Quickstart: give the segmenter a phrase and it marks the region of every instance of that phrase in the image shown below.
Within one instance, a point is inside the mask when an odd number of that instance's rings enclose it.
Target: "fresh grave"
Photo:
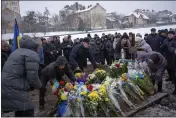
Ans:
[[[56,113],[55,111],[55,116],[66,117],[71,116],[75,117],[98,116],[106,116],[110,117],[121,116],[127,116],[127,113],[134,113],[142,104],[147,103],[149,98],[154,95],[154,88],[152,83],[150,79],[145,72],[140,69],[136,68],[135,64],[137,64],[136,62],[132,62],[128,60],[120,60],[112,64],[107,71],[100,69],[95,70],[92,74],[87,75],[86,73],[79,72],[75,73],[77,80],[75,83],[65,83],[64,87],[60,88],[63,84],[63,82],[59,82],[55,80],[52,85],[53,91],[58,97],[58,105]]]

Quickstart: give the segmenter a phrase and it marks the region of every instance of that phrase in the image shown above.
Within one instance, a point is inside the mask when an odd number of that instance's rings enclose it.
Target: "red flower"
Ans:
[[[65,82],[62,80],[60,80],[59,84],[62,86],[64,86]]]
[[[58,89],[57,91],[53,94],[57,96],[59,93]]]
[[[119,68],[120,68],[120,64],[116,64],[116,67]]]
[[[93,85],[92,84],[88,84],[90,85],[87,85],[87,89],[90,91],[94,90],[93,89]]]

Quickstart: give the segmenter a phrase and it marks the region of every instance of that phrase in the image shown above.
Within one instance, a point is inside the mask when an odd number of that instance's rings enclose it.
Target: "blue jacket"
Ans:
[[[40,63],[40,64],[44,64],[44,56],[43,47],[42,45],[39,51]]]

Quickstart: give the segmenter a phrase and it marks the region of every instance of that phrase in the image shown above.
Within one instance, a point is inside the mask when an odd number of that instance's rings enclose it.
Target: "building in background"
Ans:
[[[2,10],[6,9],[7,8],[14,12],[18,13],[19,15],[20,13],[20,8],[19,1],[1,1],[2,5]]]
[[[73,12],[72,14],[68,15],[67,19],[66,22],[67,20],[67,25],[70,26],[71,29],[78,30],[84,30],[82,29],[87,30],[98,29],[102,29],[106,28],[106,11],[98,2],[97,4],[93,6],[91,5],[90,4],[87,8],[83,8]]]
[[[126,16],[125,17],[123,22],[129,25],[129,27],[142,27],[148,24],[149,20],[149,19],[145,14],[138,12],[133,12],[128,15]]]
[[[2,1],[2,5],[1,16],[2,28],[0,29],[2,29],[1,33],[13,33],[14,28],[14,24],[15,20],[14,21],[15,17],[16,17],[19,27],[21,26],[21,21],[22,21],[20,13],[19,1]]]

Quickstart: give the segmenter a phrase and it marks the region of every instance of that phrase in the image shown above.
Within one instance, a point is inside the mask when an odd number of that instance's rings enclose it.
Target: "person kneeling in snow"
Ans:
[[[162,92],[162,80],[165,70],[166,70],[167,62],[166,60],[160,53],[156,52],[152,51],[154,52],[147,53],[146,55],[142,55],[147,64],[148,67],[150,71],[150,75],[152,79],[152,81],[155,86],[156,91],[158,92]]]
[[[42,70],[40,79],[41,79],[42,84],[42,88],[40,90],[39,102],[40,106],[40,110],[44,109],[44,103],[45,103],[44,99],[46,90],[46,86],[49,80],[54,81],[54,79],[58,80],[58,81],[63,83],[65,80],[63,78],[64,75],[68,75],[66,76],[72,81],[70,82],[74,82],[76,80],[74,74],[71,69],[67,60],[64,56],[59,56],[56,61],[52,63],[47,66]]]

